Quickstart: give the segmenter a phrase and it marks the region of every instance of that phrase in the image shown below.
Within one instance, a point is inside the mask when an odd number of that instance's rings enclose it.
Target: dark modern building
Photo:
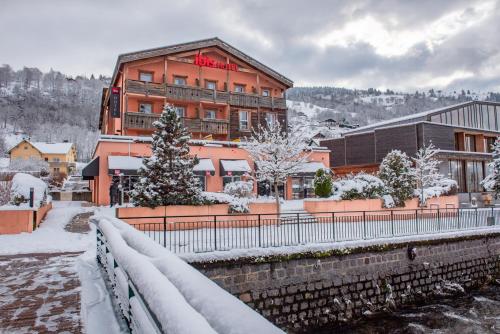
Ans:
[[[331,150],[330,157],[330,165],[337,175],[343,175],[348,173],[361,171],[372,172],[378,170],[379,165],[388,152],[394,149],[401,150],[410,156],[414,155],[419,148],[432,142],[440,151],[437,156],[441,162],[440,169],[443,174],[457,181],[459,186],[459,192],[464,193],[482,192],[481,181],[487,173],[487,163],[492,160],[491,146],[500,134],[500,103],[473,101],[419,113],[358,128],[345,133],[342,138],[325,140],[321,141],[321,146],[326,146]]]

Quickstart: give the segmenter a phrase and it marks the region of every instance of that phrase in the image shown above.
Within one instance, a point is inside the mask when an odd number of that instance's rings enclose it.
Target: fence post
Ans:
[[[258,244],[260,248],[261,246],[261,216],[262,215],[258,214]]]
[[[363,239],[366,239],[367,238],[366,233],[367,235],[366,226],[366,211],[363,211]]]
[[[418,213],[418,209],[415,209],[415,215],[416,229],[416,233],[418,236],[419,232],[419,226]]]
[[[301,243],[300,232],[300,215],[299,213],[295,214],[297,215],[297,239],[299,245]]]
[[[477,229],[478,226],[478,211],[476,206],[475,211],[475,225]]]
[[[335,224],[335,214],[336,213],[332,212],[332,229],[333,237],[333,241],[336,241],[336,237]]]
[[[213,219],[214,225],[214,245],[216,251],[217,249],[217,224],[216,215],[214,215],[214,221]]]
[[[391,210],[391,231],[393,237],[394,235],[394,223],[393,210]]]
[[[438,227],[438,231],[441,231],[440,216],[440,210],[438,207],[437,211],[438,221],[437,219]]]
[[[163,219],[163,245],[165,249],[166,247],[166,231],[167,227],[166,220],[166,216],[164,216]]]
[[[461,228],[461,221],[460,216],[461,218],[461,213],[460,208],[457,208],[458,221],[457,222],[457,229],[460,230]]]

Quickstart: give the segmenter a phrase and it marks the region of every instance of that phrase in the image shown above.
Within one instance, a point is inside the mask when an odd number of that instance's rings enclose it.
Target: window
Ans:
[[[234,87],[234,92],[241,93],[245,93],[245,85],[237,84],[235,84]]]
[[[187,85],[187,77],[178,76],[174,76],[174,84],[177,85]]]
[[[177,117],[181,118],[185,117],[185,107],[181,106],[176,106],[175,109],[177,116]]]
[[[277,114],[275,113],[271,113],[267,112],[265,117],[267,125],[270,126],[274,126],[277,122]]]
[[[233,182],[240,181],[241,181],[241,177],[239,176],[223,176],[223,188],[225,188],[226,184]]]
[[[151,114],[153,109],[153,107],[151,103],[140,103],[139,106],[139,112],[144,113]]]
[[[47,162],[50,160],[47,158],[43,159]]]
[[[60,162],[60,158],[55,158],[54,157],[53,162]]]
[[[212,81],[206,80],[205,83],[205,87],[206,89],[215,90],[217,89],[217,86],[216,81]]]
[[[270,90],[268,89],[262,89],[262,96],[267,97],[268,97],[272,94],[270,94]]]
[[[140,71],[139,74],[139,79],[140,81],[149,82],[153,82],[153,72],[144,72]]]
[[[465,135],[465,141],[464,145],[465,147],[465,151],[470,152],[474,152],[476,151],[475,138],[473,135]]]
[[[28,150],[28,146],[24,146],[24,150]]]
[[[493,146],[495,141],[495,137],[487,137],[483,140],[485,140],[485,152],[490,153],[494,152],[493,151]]]
[[[216,110],[205,110],[204,115],[205,115],[205,119],[216,119]]]
[[[58,167],[54,167],[56,168],[53,168],[54,173],[58,173],[60,170],[60,168]]]
[[[239,111],[239,129],[242,130],[246,131],[249,130],[249,112],[247,111]]]

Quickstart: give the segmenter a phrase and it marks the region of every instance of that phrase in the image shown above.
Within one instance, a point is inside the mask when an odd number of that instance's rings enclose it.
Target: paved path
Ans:
[[[56,253],[54,254],[29,254],[6,256],[0,256],[0,333],[82,333],[82,326],[80,312],[80,293],[81,289],[76,266],[76,257],[81,253]]]

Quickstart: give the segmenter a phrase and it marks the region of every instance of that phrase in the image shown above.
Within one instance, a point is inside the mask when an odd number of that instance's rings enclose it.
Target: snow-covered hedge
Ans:
[[[349,175],[347,178],[338,180],[333,183],[333,198],[337,200],[371,199],[380,198],[384,193],[384,184],[378,177],[364,173],[360,173],[355,175]]]
[[[423,194],[424,198],[422,198],[422,193],[421,189],[415,189],[414,194],[415,197],[419,197],[420,202],[424,204],[427,199],[434,197],[437,197],[456,194],[458,191],[458,185],[456,181],[446,178],[442,178],[444,179],[439,180],[437,185],[432,186],[425,188]]]
[[[206,192],[202,192],[201,195],[202,200],[202,204],[208,205],[215,204],[229,204],[229,213],[248,213],[249,209],[248,205],[250,198],[240,198],[224,193]]]
[[[47,199],[47,186],[45,182],[40,179],[28,174],[22,173],[17,173],[13,178],[11,187],[10,204],[18,206],[29,206],[30,188],[34,188],[34,207],[39,207],[46,203]]]
[[[234,197],[241,198],[251,198],[253,195],[253,182],[251,181],[234,181],[236,182],[231,182],[227,184],[224,188],[224,193],[225,193]]]

